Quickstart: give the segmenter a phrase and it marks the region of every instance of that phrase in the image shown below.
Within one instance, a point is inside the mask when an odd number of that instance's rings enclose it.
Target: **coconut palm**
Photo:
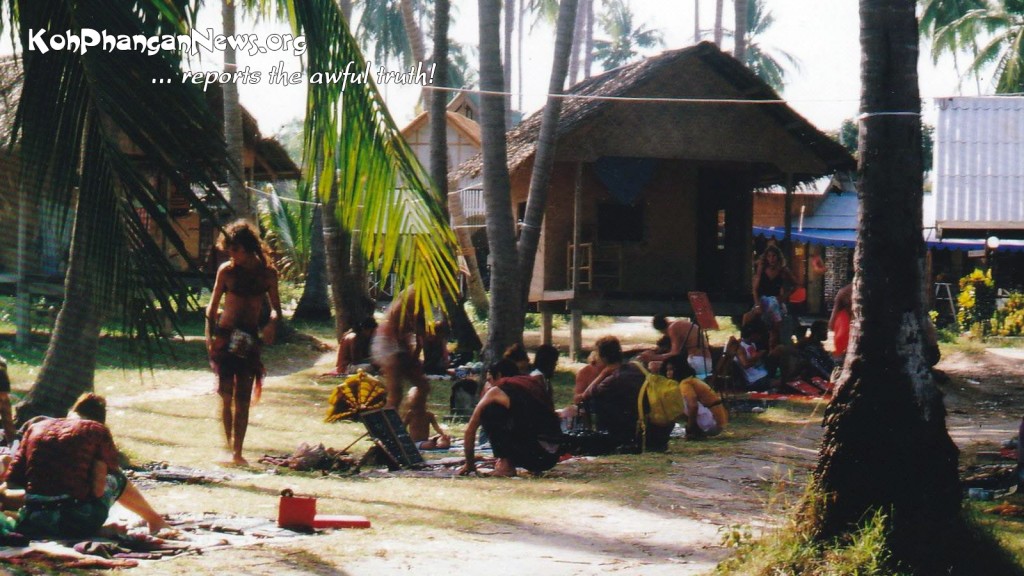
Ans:
[[[157,307],[172,315],[177,308],[176,294],[184,291],[162,251],[154,243],[142,219],[150,219],[183,255],[187,253],[166,213],[162,196],[150,183],[146,171],[129,155],[126,141],[143,152],[155,168],[207,216],[212,216],[200,196],[221,201],[215,185],[228,162],[219,124],[196,86],[181,82],[155,83],[154,79],[179,77],[179,60],[173,52],[150,56],[130,51],[27,51],[27,36],[22,34],[23,83],[13,138],[22,158],[20,189],[36,191],[34,202],[45,215],[70,214],[74,223],[65,283],[65,295],[38,379],[18,409],[20,420],[39,414],[63,414],[78,395],[92,386],[100,327],[107,318],[122,318],[127,334],[145,336],[158,330]],[[70,0],[40,0],[30,3],[5,1],[2,24],[21,31],[44,29],[77,32],[84,27],[116,33],[152,35],[179,33],[194,19],[194,5],[184,1],[142,2],[78,2]],[[193,192],[193,185],[206,192]]]
[[[944,52],[949,52],[956,58],[957,54],[965,50],[971,50],[976,56],[978,30],[974,21],[968,21],[962,26],[952,25],[972,11],[984,10],[986,6],[984,0],[923,0],[919,25],[922,34],[931,38],[931,55],[934,63]]]
[[[762,46],[759,40],[762,36],[774,23],[774,18],[771,11],[765,9],[765,0],[749,0],[747,7],[747,16],[746,20],[748,28],[744,63],[762,80],[778,92],[782,91],[785,85],[785,79],[787,66],[798,72],[800,68],[799,60],[787,52]]]
[[[922,303],[921,274],[924,251],[921,233],[922,213],[921,125],[917,117],[887,114],[894,110],[919,112],[921,104],[918,87],[918,37],[914,0],[861,0],[862,77],[860,158],[858,184],[861,212],[855,263],[853,310],[858,319],[848,356],[833,399],[825,411],[825,434],[812,484],[816,490],[807,508],[814,536],[825,542],[845,538],[878,514],[885,515],[887,548],[898,571],[917,574],[972,573],[970,566],[950,567],[952,555],[970,540],[962,529],[956,448],[946,430],[942,397],[922,357],[925,315]]]
[[[40,205],[74,213],[73,239],[65,284],[65,299],[38,379],[18,411],[20,420],[39,413],[62,414],[81,391],[91,388],[100,326],[106,317],[123,317],[129,334],[146,334],[160,324],[157,307],[171,313],[177,308],[175,274],[139,218],[145,213],[183,255],[187,252],[168,219],[160,197],[140,168],[124,151],[127,139],[202,212],[213,217],[193,185],[203,188],[208,199],[221,200],[214,183],[228,163],[219,124],[208,109],[200,89],[190,83],[153,81],[179,76],[179,60],[173,52],[152,56],[130,51],[28,51],[22,45],[24,80],[14,136],[22,154],[22,187],[40,191]],[[322,162],[304,162],[309,180],[320,167],[317,191],[323,199],[335,190],[338,221],[349,231],[360,231],[364,259],[383,274],[394,273],[401,286],[417,283],[416,305],[430,315],[434,307],[443,305],[442,294],[455,289],[453,236],[444,219],[440,201],[395,126],[374,85],[349,86],[344,93],[333,83],[311,83],[304,155]],[[43,29],[76,32],[86,27],[115,33],[153,35],[181,33],[195,21],[196,3],[183,0],[90,1],[38,0],[30,3],[6,0],[1,22],[22,31]],[[334,0],[288,0],[272,6],[290,15],[296,32],[307,37],[307,68],[310,74],[338,72],[350,61],[365,63]]]
[[[748,22],[747,18],[748,12],[748,4],[750,0],[734,0],[734,13],[735,17],[734,38],[734,57],[743,63],[746,59],[746,54],[748,30]]]
[[[610,38],[594,40],[594,56],[607,71],[633,61],[638,55],[640,50],[659,46],[663,43],[661,33],[641,25],[634,26],[634,17],[627,0],[607,0],[605,12],[598,18],[602,30]]]
[[[955,45],[962,49],[965,42],[974,42],[977,35],[983,32],[991,36],[987,43],[980,47],[967,72],[978,74],[994,66],[993,74],[996,93],[1018,93],[1024,91],[1024,0],[1001,0],[965,12],[962,16],[935,30],[935,36],[945,47],[948,43],[952,52]]]

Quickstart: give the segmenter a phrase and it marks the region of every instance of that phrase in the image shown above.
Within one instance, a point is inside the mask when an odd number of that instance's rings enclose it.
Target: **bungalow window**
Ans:
[[[642,205],[632,206],[615,203],[605,203],[598,206],[597,230],[598,242],[640,242],[644,240],[644,214]]]

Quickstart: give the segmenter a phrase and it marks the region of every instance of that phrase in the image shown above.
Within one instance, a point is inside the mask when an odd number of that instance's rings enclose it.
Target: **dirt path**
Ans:
[[[443,531],[413,543],[382,530],[374,536],[372,551],[329,563],[344,566],[343,572],[325,567],[315,572],[327,574],[370,575],[400,573],[570,576],[604,574],[672,576],[708,573],[732,551],[722,545],[721,529],[735,525],[759,528],[780,522],[787,504],[795,503],[815,462],[821,434],[820,418],[815,417],[802,424],[773,425],[757,438],[731,443],[729,453],[712,453],[672,459],[671,471],[637,488],[648,495],[631,507],[615,501],[575,498],[568,492],[558,517],[528,516],[515,523],[495,523],[477,531]],[[996,350],[977,354],[954,353],[939,365],[952,378],[944,387],[949,411],[948,426],[955,441],[966,450],[991,449],[1014,435],[1024,404],[1024,365],[1021,352]],[[273,575],[309,573],[308,569],[292,563],[287,554],[270,546],[243,550],[225,550],[196,561],[214,571],[230,565],[232,572]],[[197,379],[166,393],[188,394],[209,386],[209,379]],[[552,473],[573,476],[574,461],[561,463]],[[329,366],[334,357],[328,352],[320,362]],[[172,562],[155,570],[174,572]],[[343,532],[323,537],[345,539]],[[630,326],[638,331],[645,328],[634,322]],[[603,327],[594,332],[608,333],[611,328]]]

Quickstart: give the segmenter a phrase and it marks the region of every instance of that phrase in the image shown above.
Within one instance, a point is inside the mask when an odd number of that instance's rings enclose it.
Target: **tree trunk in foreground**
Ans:
[[[577,0],[561,0],[556,25],[555,50],[552,69],[549,80],[549,97],[544,109],[539,133],[523,225],[518,245],[519,274],[524,311],[529,299],[529,292],[546,208],[552,170],[554,165],[557,137],[556,132],[563,100],[556,96],[562,94],[569,63],[569,54],[572,43],[578,5]]]
[[[314,208],[311,228],[310,247],[310,258],[307,268],[307,274],[302,293],[291,320],[326,320],[331,318],[331,309],[327,275],[327,270],[323,226],[323,206],[318,203]]]
[[[922,266],[925,251],[921,233],[922,175],[920,108],[917,73],[918,41],[914,0],[861,0],[862,81],[859,184],[861,220],[855,259],[854,300],[851,350],[835,395],[825,414],[825,433],[813,482],[820,499],[808,502],[810,529],[819,539],[829,539],[855,530],[877,511],[887,515],[890,530],[889,541],[894,560],[920,574],[945,574],[957,541],[961,495],[957,471],[958,452],[946,430],[942,395],[935,385],[923,356]]]
[[[488,336],[484,358],[498,358],[508,345],[521,340],[523,319],[509,176],[507,161],[507,148],[504,124],[504,99],[502,95],[482,94],[480,111],[483,154],[483,180],[487,230],[490,252],[494,261],[491,279],[491,301]],[[499,47],[501,0],[479,0],[480,82],[482,90],[500,93],[503,86],[502,61]]]

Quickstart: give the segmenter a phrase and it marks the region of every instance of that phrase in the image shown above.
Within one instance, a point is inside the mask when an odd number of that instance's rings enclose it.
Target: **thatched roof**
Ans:
[[[558,161],[593,161],[602,156],[618,156],[749,163],[758,167],[758,185],[785,184],[787,172],[797,182],[808,181],[839,170],[855,168],[855,161],[845,149],[783,103],[757,104],[733,102],[713,103],[708,100],[757,100],[780,101],[781,97],[743,65],[707,41],[691,47],[670,51],[593,77],[573,86],[567,94],[586,97],[564,99],[557,131]],[[508,133],[508,162],[510,173],[526,165],[535,152],[543,110],[536,112]],[[482,156],[476,156],[455,169],[450,178],[477,178],[482,172]],[[644,102],[606,98],[659,98],[663,101]]]
[[[263,136],[254,117],[242,107],[244,145],[256,153],[256,161],[253,171],[253,177],[259,181],[286,179],[297,179],[301,175],[299,167],[291,160],[284,148],[276,139]],[[0,145],[7,146],[13,129],[15,117],[20,99],[23,80],[23,73],[19,58],[13,55],[0,58]],[[207,92],[207,101],[218,118],[222,118],[222,92],[219,85],[212,85]]]

